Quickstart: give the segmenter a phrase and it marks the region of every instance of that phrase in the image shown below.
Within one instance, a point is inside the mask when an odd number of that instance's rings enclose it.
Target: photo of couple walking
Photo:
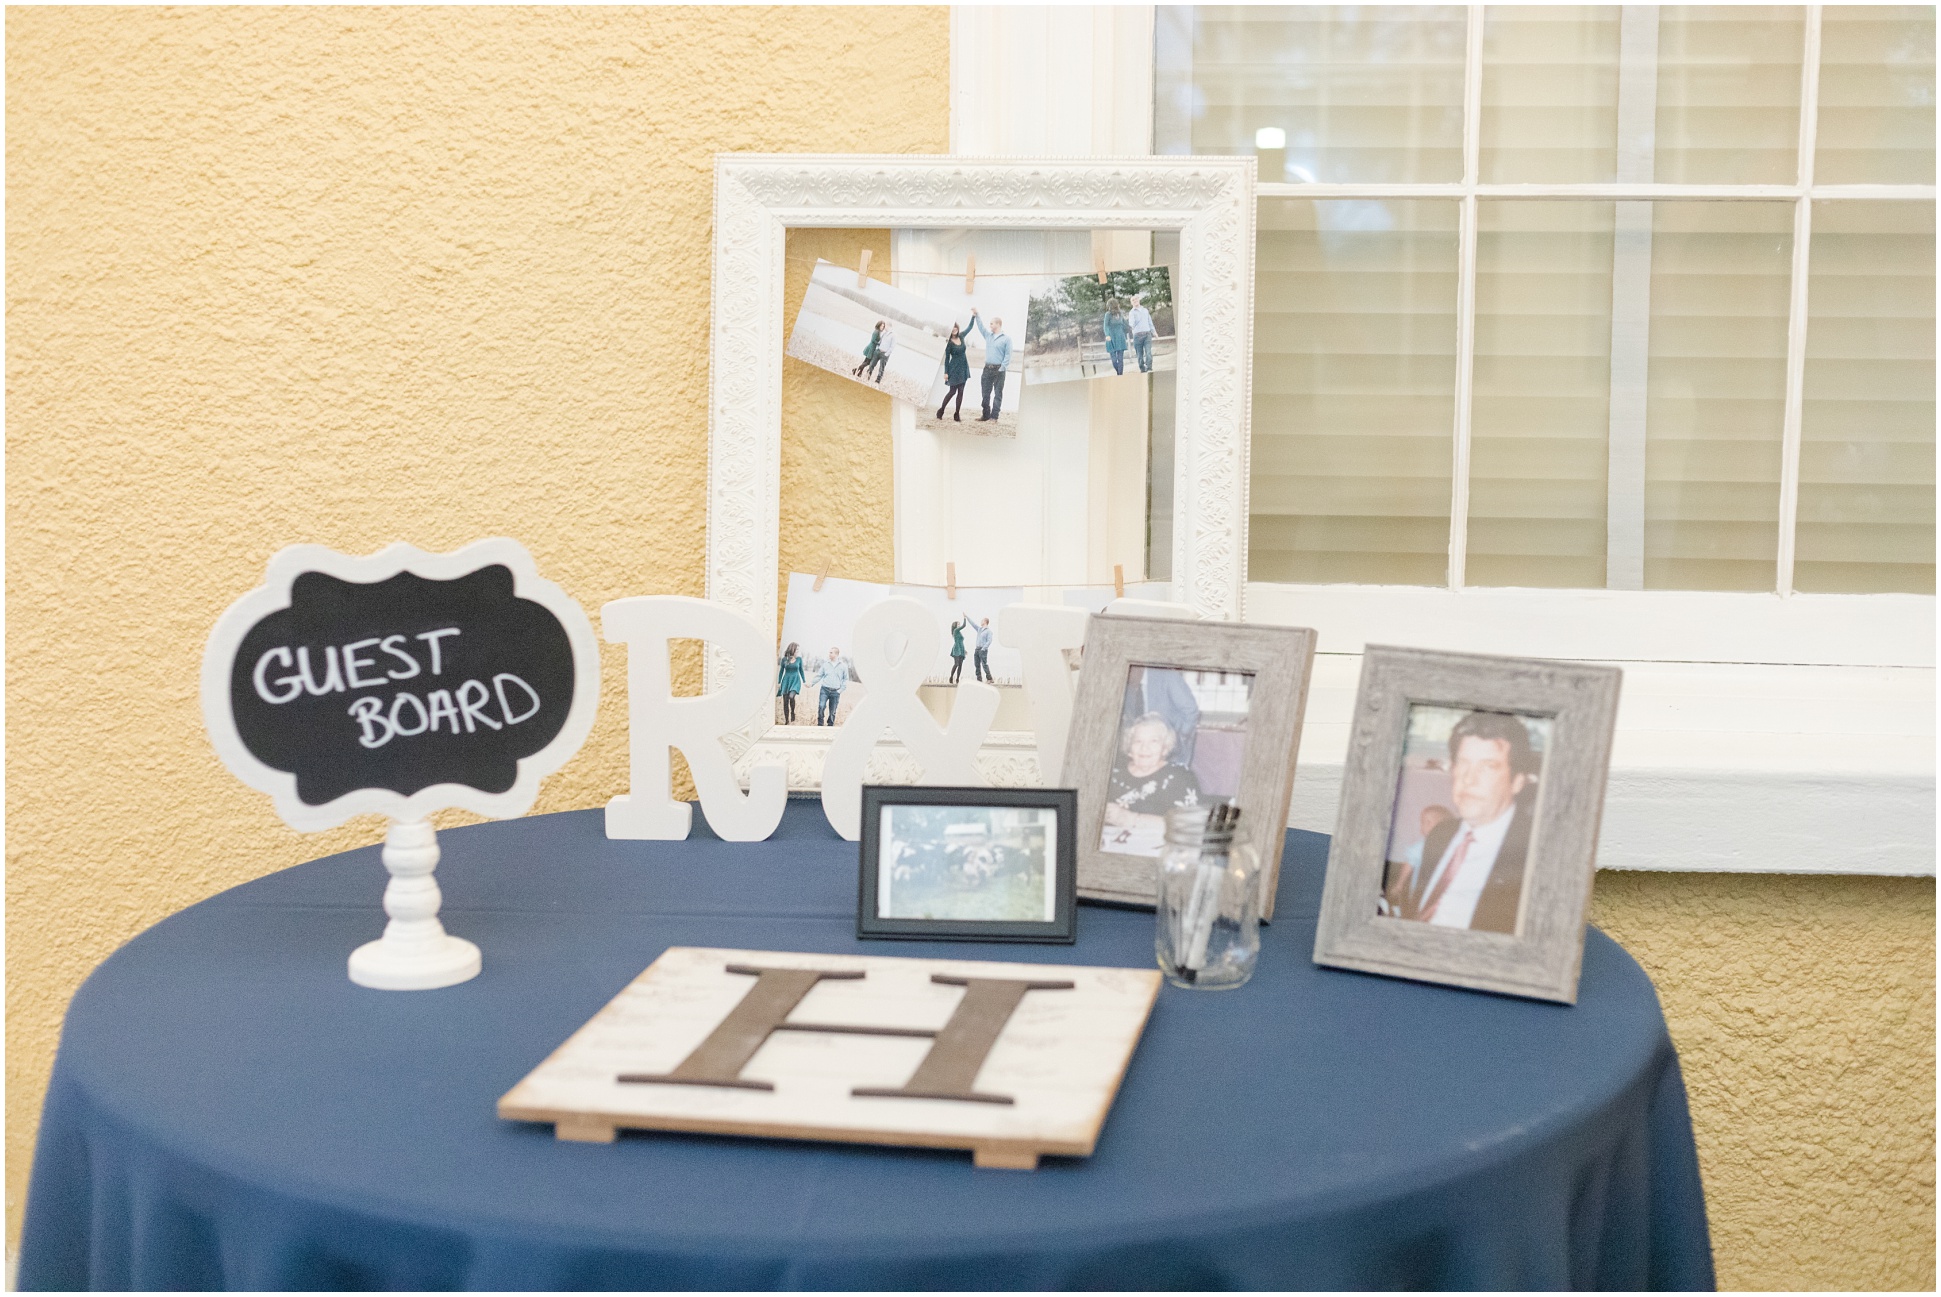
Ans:
[[[881,385],[884,372],[895,344],[893,330],[886,320],[878,320],[863,351],[861,363],[851,371],[851,375]]]
[[[935,645],[926,666],[922,688],[941,717],[947,717],[955,686],[960,685],[968,662],[972,680],[1012,690],[1022,686],[1023,663],[1018,649],[999,643],[996,632],[1000,610],[1025,598],[1022,587],[958,588],[954,599],[944,588],[869,582],[795,572],[789,575],[779,638],[785,647],[774,663],[775,722],[783,726],[841,726],[863,700],[872,684],[854,666],[857,620],[870,608],[888,598],[909,598],[925,606],[935,619]]]
[[[1136,296],[1129,311],[1124,300],[1114,296],[1108,300],[1102,327],[1109,356],[1116,375],[1123,375],[1125,355],[1129,342],[1134,352],[1139,372],[1152,372],[1153,317]]]
[[[806,689],[816,701],[817,707],[814,724],[818,726],[835,726],[844,714],[842,707],[843,696],[854,678],[852,664],[836,645],[830,646],[823,657],[804,660],[799,642],[790,642],[778,660],[777,695],[781,705],[780,722],[787,725],[797,724],[797,698]]]
[[[946,339],[959,329],[951,308],[875,279],[858,280],[857,270],[819,259],[813,270],[785,352],[788,356],[914,404],[929,401],[944,361]]]
[[[1029,354],[1024,364],[1033,383],[1173,370],[1176,362],[1176,343],[1170,271],[1164,266],[1108,272],[1103,283],[1096,274],[1066,277],[1030,299],[1026,329]]]

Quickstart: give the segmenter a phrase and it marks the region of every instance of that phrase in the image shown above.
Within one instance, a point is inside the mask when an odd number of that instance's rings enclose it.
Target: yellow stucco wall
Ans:
[[[1734,1289],[1932,1289],[1935,1284],[1935,884],[1927,879],[1606,873],[1597,877],[1592,919],[1626,948],[1654,978],[1684,1070],[1705,1183],[1720,1287]]]
[[[626,594],[703,591],[710,160],[717,150],[939,152],[947,146],[947,22],[944,11],[553,10],[12,9],[8,18],[8,1239],[15,1238],[38,1109],[65,1003],[84,975],[122,941],[185,904],[279,867],[377,838],[374,820],[299,837],[215,764],[196,713],[196,665],[207,628],[281,544],[307,539],[362,553],[401,536],[433,549],[509,533],[587,608]],[[1934,1280],[1934,908],[1929,882],[1604,874],[1595,915],[1656,977],[1691,1089],[1723,1281],[1746,1287],[1931,1287]],[[882,397],[785,361],[782,564],[877,579],[890,575],[888,453]],[[544,789],[540,811],[599,805],[624,782],[623,654],[609,652],[601,718],[584,752]],[[888,263],[884,231],[792,235],[791,283],[817,254],[849,265],[863,245]]]

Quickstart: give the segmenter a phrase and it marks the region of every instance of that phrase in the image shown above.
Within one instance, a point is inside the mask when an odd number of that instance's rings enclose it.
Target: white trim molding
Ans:
[[[1154,7],[1121,5],[1004,5],[953,5],[951,11],[951,153],[974,157],[1117,157],[1147,155],[1152,151]]]
[[[1654,871],[1846,874],[1929,876],[1935,875],[1934,672],[1922,669],[1620,662],[1624,675],[1598,854],[1599,868]],[[1293,828],[1334,832],[1361,658],[1358,654],[1317,654],[1289,823]]]
[[[1842,873],[1930,876],[1936,873],[1934,603],[1930,596],[1721,594],[1704,592],[1252,585],[1248,600],[1249,619],[1316,627],[1320,639],[1290,823],[1295,827],[1331,833],[1340,792],[1361,651],[1371,642],[1609,662],[1625,671],[1599,851],[1600,868],[1778,873]]]
[[[1456,592],[1439,587],[1255,583],[1248,586],[1249,619],[1316,627],[1322,652],[1359,653],[1366,643],[1435,646],[1453,651],[1630,662],[1658,661],[1921,668],[1934,669],[1936,598],[1911,594],[1800,594],[1784,597],[1769,593],[1470,587]]]

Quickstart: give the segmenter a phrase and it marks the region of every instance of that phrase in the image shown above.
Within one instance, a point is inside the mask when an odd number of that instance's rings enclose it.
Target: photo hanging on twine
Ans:
[[[1162,266],[1108,272],[1103,283],[1096,274],[1065,277],[1029,300],[1024,369],[1032,383],[1125,376],[1175,369],[1177,342],[1169,268]]]
[[[945,344],[953,325],[950,308],[873,279],[859,279],[857,271],[817,260],[787,347],[788,356],[907,401],[920,404],[929,398],[943,366]]]
[[[943,367],[929,400],[915,409],[918,430],[1016,438],[1023,391],[1024,331],[1031,297],[1049,291],[1055,279],[990,275],[978,281],[974,292],[964,293],[963,280],[955,276],[931,276],[924,288],[929,299],[954,313],[955,336],[947,332]]]
[[[818,583],[813,574],[790,573],[783,619],[776,691],[776,725],[840,727],[850,717],[873,683],[860,677],[853,664],[856,620],[872,606],[892,596],[914,599],[931,609],[945,633],[925,676],[924,686],[946,689],[964,681],[989,683],[1000,688],[1022,688],[1022,657],[1016,648],[996,643],[995,629],[1000,610],[1023,599],[1023,587],[962,587],[953,599],[942,587],[893,585],[828,577]]]

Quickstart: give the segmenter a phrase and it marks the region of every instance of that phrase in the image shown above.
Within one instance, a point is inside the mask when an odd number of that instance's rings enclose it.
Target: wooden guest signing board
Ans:
[[[1159,989],[1155,970],[672,947],[498,1102],[503,1118],[554,1123],[558,1138],[607,1143],[623,1127],[973,1150],[976,1166],[1034,1169],[1041,1154],[1089,1156]]]

